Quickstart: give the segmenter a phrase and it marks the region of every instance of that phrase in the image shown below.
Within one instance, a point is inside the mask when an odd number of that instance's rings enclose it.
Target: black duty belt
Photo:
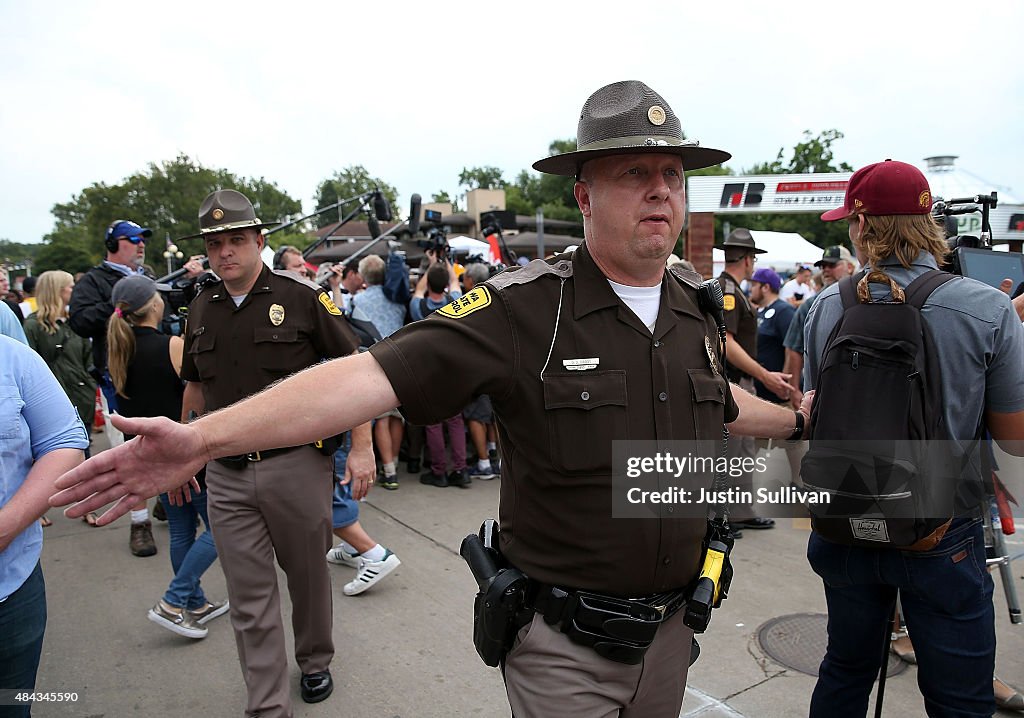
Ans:
[[[256,463],[284,453],[292,451],[298,447],[284,447],[280,448],[254,452],[240,455],[222,457],[215,460],[227,468],[236,469],[241,469],[246,467],[250,463]]]
[[[687,593],[685,589],[637,599],[626,599],[531,582],[526,599],[527,616],[532,616],[532,612],[540,613],[549,625],[556,626],[575,643],[593,648],[600,656],[626,664],[635,665],[641,662],[646,651],[653,641],[659,625],[668,619],[686,605]]]

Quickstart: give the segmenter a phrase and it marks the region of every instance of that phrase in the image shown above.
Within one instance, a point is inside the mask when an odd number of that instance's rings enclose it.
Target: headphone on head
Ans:
[[[288,251],[298,251],[296,248],[289,245],[284,245],[274,252],[272,264],[272,268],[276,270],[284,270],[283,257]]]
[[[119,246],[119,238],[112,236],[113,231],[116,226],[126,220],[116,219],[108,225],[105,235],[104,243],[107,250],[111,253],[117,253]]]

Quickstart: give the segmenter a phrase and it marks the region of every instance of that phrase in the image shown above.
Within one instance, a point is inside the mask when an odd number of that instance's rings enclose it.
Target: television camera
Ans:
[[[1013,252],[992,252],[992,232],[990,222],[990,211],[998,205],[998,193],[994,191],[987,195],[975,195],[971,197],[948,199],[936,198],[932,208],[932,216],[945,230],[949,252],[946,269],[953,273],[969,277],[998,288],[1005,279],[1011,279],[1014,298],[1024,291],[1024,255]],[[958,235],[957,215],[973,214],[981,212],[981,232],[977,235]]]

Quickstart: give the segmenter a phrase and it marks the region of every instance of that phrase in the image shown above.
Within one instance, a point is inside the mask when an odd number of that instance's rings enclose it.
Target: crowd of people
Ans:
[[[443,253],[428,252],[414,283],[401,250],[312,269],[296,247],[279,247],[270,268],[262,260],[266,226],[247,197],[233,190],[215,190],[198,208],[209,273],[194,256],[186,264],[187,322],[168,327],[168,292],[143,265],[150,229],[130,220],[112,221],[103,239],[107,258],[76,281],[63,271],[41,274],[29,302],[1,306],[0,371],[18,394],[0,405],[3,483],[0,495],[0,632],[0,686],[33,686],[45,626],[40,519],[50,502],[101,526],[130,513],[130,551],[144,557],[156,553],[146,500],[157,496],[170,527],[171,581],[147,616],[160,627],[196,640],[207,635],[209,620],[229,614],[247,693],[246,716],[292,716],[277,564],[288,578],[300,698],[312,704],[332,695],[333,605],[328,563],[357,569],[344,594],[361,594],[390,575],[402,562],[359,524],[359,503],[375,484],[396,491],[400,456],[424,486],[464,488],[500,477],[499,532],[492,548],[502,567],[528,577],[500,664],[514,714],[678,716],[695,645],[692,628],[681,620],[711,536],[731,543],[746,529],[772,529],[773,520],[737,506],[727,537],[702,518],[611,519],[612,443],[621,439],[719,441],[728,426],[731,457],[754,456],[758,440],[795,442],[806,437],[824,341],[841,312],[836,283],[856,270],[855,258],[843,245],[824,248],[819,283],[808,266],[796,267],[789,282],[757,263],[759,249],[749,231],[737,228],[725,241],[722,319],[701,298],[703,277],[670,257],[686,217],[684,172],[727,161],[730,154],[683,139],[681,122],[664,98],[641,82],[619,82],[596,91],[582,108],[575,151],[543,158],[535,169],[572,178],[586,238],[580,248],[496,274],[484,263],[453,264]],[[902,605],[920,657],[920,686],[930,715],[987,715],[994,711],[992,581],[976,561],[930,562],[927,576],[906,576],[904,551],[832,545],[812,532],[808,560],[822,579],[830,611],[828,646],[810,715],[863,715],[880,656],[873,645],[897,588],[915,597]],[[980,421],[1009,453],[1024,454],[1024,302],[967,279],[939,289],[924,311],[957,378],[986,389],[966,404],[943,404],[957,439],[969,440]],[[922,229],[931,203],[917,176],[900,164],[861,170],[885,174],[891,196],[912,201],[888,201],[852,179],[844,206],[823,218],[847,220],[858,260],[908,283],[940,259],[936,230]],[[973,507],[965,507],[929,557],[979,550],[981,525]],[[98,387],[112,447],[83,463]],[[218,558],[229,592],[224,601],[206,597],[200,579]],[[943,596],[926,596],[927,584],[971,582],[953,608]],[[459,364],[458,383],[437,382],[438,368]],[[869,566],[884,559],[892,571],[871,580]],[[640,615],[649,617],[624,638],[619,627]],[[968,649],[950,648],[967,629],[974,636]],[[750,474],[737,478],[736,487],[750,489]]]

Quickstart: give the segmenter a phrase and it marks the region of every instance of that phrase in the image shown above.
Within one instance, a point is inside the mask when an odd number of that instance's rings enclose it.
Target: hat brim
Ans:
[[[730,153],[712,148],[689,145],[649,145],[645,144],[577,151],[556,155],[539,160],[532,165],[533,169],[544,173],[563,176],[574,177],[585,162],[607,156],[631,154],[673,154],[681,157],[684,171],[699,169],[723,163],[733,157]]]
[[[834,265],[841,261],[839,258],[834,260],[830,259],[828,260],[819,260],[813,265],[816,267],[822,267],[825,265]]]
[[[175,241],[179,241],[210,236],[215,234],[243,229],[255,229],[260,230],[264,228],[279,226],[280,223],[274,222],[262,222],[264,223],[217,227],[201,231],[197,233],[181,237]]]
[[[819,218],[823,221],[835,221],[847,219],[855,213],[850,211],[844,206],[824,212]]]
[[[734,245],[722,245],[714,245],[714,248],[726,251],[733,249],[742,250],[746,253],[763,254],[769,251],[755,247],[745,247],[733,244]]]

